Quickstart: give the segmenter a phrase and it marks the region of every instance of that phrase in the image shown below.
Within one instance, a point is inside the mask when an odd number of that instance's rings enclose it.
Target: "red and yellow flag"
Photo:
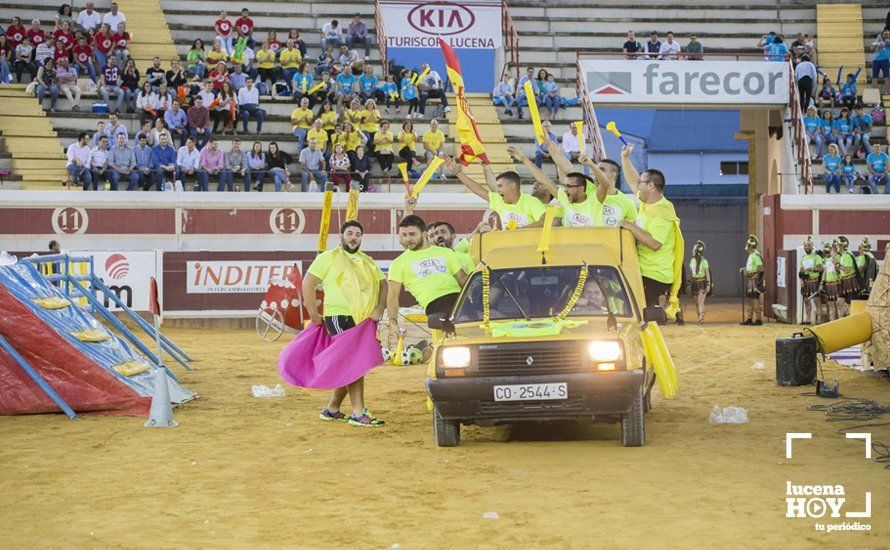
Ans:
[[[478,158],[484,165],[489,163],[480,135],[466,98],[459,60],[451,46],[439,38],[439,43],[445,59],[448,77],[455,92],[458,111],[456,126],[460,144],[460,154],[459,159],[462,165],[466,166],[472,161]]]

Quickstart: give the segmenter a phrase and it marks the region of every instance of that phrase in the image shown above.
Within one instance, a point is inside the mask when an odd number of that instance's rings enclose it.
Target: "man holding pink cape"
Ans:
[[[358,221],[346,221],[341,228],[341,246],[320,254],[311,264],[302,285],[303,296],[315,296],[315,289],[319,283],[324,289],[323,318],[319,313],[315,300],[305,300],[311,323],[324,326],[331,338],[355,327],[367,318],[379,322],[386,306],[386,282],[384,274],[369,256],[359,251],[363,235],[363,227]],[[358,427],[379,427],[385,423],[370,414],[364,405],[363,377],[346,386],[335,389],[328,404],[320,414],[320,420],[345,422]],[[338,409],[348,393],[354,413],[348,417]]]

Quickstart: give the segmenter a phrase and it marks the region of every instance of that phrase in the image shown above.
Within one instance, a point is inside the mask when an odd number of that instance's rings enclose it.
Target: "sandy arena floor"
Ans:
[[[260,341],[252,331],[168,330],[168,335],[200,360],[197,371],[182,374],[185,384],[203,397],[177,410],[178,430],[143,429],[144,418],[94,416],[74,423],[59,415],[0,418],[0,547],[324,547],[387,548],[534,547],[545,546],[580,547],[790,548],[823,545],[890,547],[890,471],[864,457],[862,442],[843,439],[821,413],[804,410],[821,399],[800,395],[810,388],[780,388],[774,382],[774,339],[793,332],[786,324],[751,328],[728,324],[666,328],[667,342],[681,373],[680,398],[667,402],[655,391],[654,409],[647,417],[647,445],[642,448],[622,448],[617,425],[588,423],[464,429],[461,447],[441,450],[433,443],[431,418],[424,405],[423,367],[386,367],[372,371],[365,386],[373,412],[388,422],[384,429],[366,430],[316,420],[328,394],[291,388],[284,399],[254,399],[250,385],[279,383],[274,361],[285,340],[272,344]],[[871,524],[871,532],[819,532],[815,520],[785,518],[785,480],[798,484],[844,484],[850,512],[864,508],[864,491],[872,492],[872,518],[854,521]],[[832,365],[826,367],[826,378],[840,378],[842,392],[890,404],[890,381]],[[747,407],[750,424],[709,426],[709,408],[714,404]],[[785,458],[785,432],[813,432],[813,440],[797,443],[792,461]],[[875,439],[890,443],[890,425],[872,429]],[[732,309],[724,315],[727,321],[739,314]],[[495,511],[500,519],[482,518]]]

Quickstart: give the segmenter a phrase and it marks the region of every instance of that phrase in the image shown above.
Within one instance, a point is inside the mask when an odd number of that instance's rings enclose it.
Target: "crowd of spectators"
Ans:
[[[692,60],[703,60],[703,46],[697,39],[697,35],[693,33],[685,47],[681,46],[674,38],[674,33],[668,31],[663,42],[659,39],[658,31],[653,31],[650,35],[650,40],[644,45],[637,40],[634,31],[628,31],[626,41],[622,47],[622,51],[627,59],[644,59],[675,60],[679,59]]]
[[[534,94],[536,103],[539,107],[542,120],[552,120],[557,118],[560,110],[568,106],[568,101],[561,94],[561,88],[555,79],[555,75],[542,68],[537,71],[532,67],[526,67],[526,73],[515,84],[508,74],[503,75],[501,81],[495,87],[492,93],[495,104],[503,106],[505,115],[512,116],[515,107],[517,119],[524,119],[523,106],[528,106],[525,85],[528,81]]]

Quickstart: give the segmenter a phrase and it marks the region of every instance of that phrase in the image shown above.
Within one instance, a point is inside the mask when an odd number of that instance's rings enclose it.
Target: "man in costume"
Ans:
[[[842,300],[840,293],[840,286],[839,267],[840,261],[836,243],[826,243],[823,244],[823,268],[821,288],[821,300],[826,304],[827,310],[827,320],[831,321],[839,318],[839,311]]]
[[[659,305],[664,308],[669,319],[675,319],[679,325],[684,324],[679,306],[678,294],[681,287],[684,255],[684,242],[680,227],[680,220],[677,216],[673,204],[664,197],[665,177],[661,171],[649,168],[640,174],[633,165],[631,158],[633,146],[625,146],[622,150],[622,168],[629,186],[639,199],[638,218],[637,224],[622,218],[617,222],[618,226],[630,231],[636,239],[646,305]]]
[[[764,275],[763,260],[757,249],[759,244],[757,237],[753,235],[749,235],[746,245],[748,256],[745,267],[739,268],[745,280],[745,320],[740,324],[759,326],[763,324],[762,319],[763,311]]]
[[[876,258],[871,252],[871,244],[868,237],[864,237],[859,246],[859,252],[856,257],[856,261],[859,273],[861,277],[862,288],[860,294],[860,299],[867,299],[870,294],[878,273]]]
[[[838,302],[839,316],[842,317],[848,315],[850,301],[858,297],[861,289],[859,272],[855,257],[849,250],[849,240],[844,236],[837,237],[838,251],[838,273],[840,280],[840,291],[842,299]]]
[[[814,252],[814,245],[811,236],[803,244],[805,254],[800,261],[798,275],[800,279],[800,288],[803,305],[803,324],[817,324],[821,305],[819,301],[820,285],[822,277],[823,265],[823,258]]]
[[[315,288],[321,283],[324,291],[323,311],[324,317],[319,313],[314,299],[304,300],[312,324],[324,325],[329,335],[334,336],[354,327],[368,317],[378,322],[382,316],[386,305],[385,299],[387,286],[384,275],[369,256],[359,251],[362,242],[363,228],[359,221],[346,221],[341,228],[341,243],[339,247],[322,253],[312,262],[303,281],[302,288],[303,296],[315,296]],[[348,386],[335,389],[329,402],[320,415],[320,420],[347,422],[351,425],[361,427],[379,427],[385,423],[370,414],[364,404],[363,377]],[[352,415],[348,417],[338,409],[348,393],[353,409]]]
[[[712,279],[708,261],[704,256],[705,244],[699,239],[695,244],[692,250],[692,258],[689,263],[690,277],[690,293],[696,301],[698,320],[699,325],[703,325],[704,321],[706,297],[710,294],[712,283]]]

